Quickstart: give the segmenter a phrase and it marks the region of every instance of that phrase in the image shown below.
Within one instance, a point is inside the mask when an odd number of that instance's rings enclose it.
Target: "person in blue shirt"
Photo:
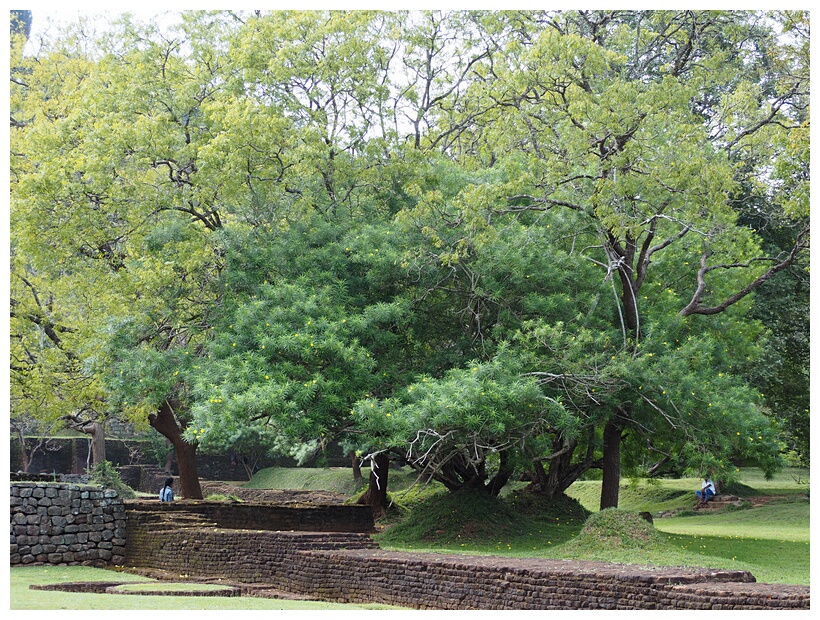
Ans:
[[[173,484],[173,478],[167,478],[164,486],[160,492],[160,496],[159,497],[161,502],[170,502],[174,501]]]

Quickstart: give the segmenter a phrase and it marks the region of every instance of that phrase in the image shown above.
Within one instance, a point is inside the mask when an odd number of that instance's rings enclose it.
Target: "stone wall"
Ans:
[[[48,440],[48,449],[37,452],[28,471],[41,473],[58,474],[80,474],[85,473],[89,458],[89,440],[86,436],[75,438],[54,438]],[[114,465],[130,464],[132,457],[129,449],[144,442],[106,438],[106,459]],[[10,472],[16,472],[22,470],[19,445],[19,440],[13,436],[10,440]]]
[[[95,486],[65,483],[27,482],[11,482],[10,501],[11,534],[10,565],[41,564],[105,566],[111,564],[121,564],[125,555],[126,517],[123,501],[116,491]]]
[[[88,465],[89,455],[89,439],[85,437],[53,438],[48,440],[48,449],[37,452],[30,467],[30,472],[47,473],[84,473]],[[150,443],[144,439],[126,437],[119,438],[106,435],[106,459],[115,466],[141,465],[156,465]],[[201,479],[210,480],[247,481],[248,475],[240,461],[241,457],[233,457],[229,454],[220,455],[197,454],[197,472]],[[343,456],[339,447],[334,445],[329,447],[329,452],[319,454],[305,462],[300,466],[311,467],[350,467],[350,459]],[[16,472],[22,469],[18,437],[10,437],[10,472]],[[285,467],[297,467],[296,461],[289,458],[265,458],[258,460],[257,467],[262,468],[274,466]],[[172,474],[179,474],[175,459],[172,464]]]
[[[695,568],[640,567],[602,563],[392,552],[379,549],[366,533],[328,533],[304,531],[266,531],[260,528],[236,530],[222,529],[213,523],[183,525],[181,512],[168,512],[165,523],[147,517],[147,510],[133,511],[128,507],[128,542],[125,567],[160,569],[174,575],[217,577],[237,582],[270,584],[273,588],[326,601],[349,603],[380,603],[419,609],[505,610],[522,609],[809,609],[809,587],[757,584],[747,571],[719,571]]]
[[[379,603],[420,609],[471,610],[687,609],[694,610],[809,609],[809,587],[757,584],[748,572],[674,567],[647,567],[591,562],[391,552],[385,551],[337,550],[324,552],[301,552],[298,559],[300,570],[291,572],[290,579],[278,585],[283,590],[310,595],[326,601],[350,603]]]
[[[83,474],[88,466],[89,445],[87,437],[76,438],[57,438],[49,439],[49,449],[37,452],[30,467],[31,472],[54,474]],[[149,442],[138,439],[120,439],[106,437],[106,458],[114,467],[126,467],[132,465],[147,465],[159,469],[153,459]],[[241,464],[232,462],[230,456],[214,455],[197,455],[197,466],[200,477],[204,479],[225,480],[247,480],[247,474]],[[10,472],[19,472],[22,467],[18,439],[13,436],[10,440]],[[259,463],[262,468],[274,464],[273,460],[267,459]],[[172,474],[179,473],[175,459],[172,464]],[[134,490],[143,490],[133,486]]]

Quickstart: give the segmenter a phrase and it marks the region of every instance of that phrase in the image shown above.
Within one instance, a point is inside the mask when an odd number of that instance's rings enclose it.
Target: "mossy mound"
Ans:
[[[507,502],[481,491],[464,489],[456,492],[433,496],[415,507],[405,519],[386,530],[381,539],[386,542],[411,540],[446,543],[458,540],[463,541],[494,539],[513,537],[529,526],[529,520],[517,511]]]
[[[580,533],[564,546],[568,548],[585,549],[655,549],[668,545],[666,538],[647,521],[640,517],[637,513],[618,509],[606,509],[590,516]]]
[[[514,493],[508,498],[516,511],[521,514],[539,520],[555,521],[565,524],[582,523],[588,519],[591,513],[577,500],[565,495],[550,498],[540,494],[522,490]]]

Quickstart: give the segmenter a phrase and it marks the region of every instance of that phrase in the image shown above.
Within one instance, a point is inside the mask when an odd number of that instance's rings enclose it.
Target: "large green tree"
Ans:
[[[83,350],[78,353],[85,367],[96,379],[119,375],[118,356],[105,356],[107,335],[120,332],[119,324],[141,325],[129,331],[131,346],[138,351],[190,348],[207,333],[206,310],[220,294],[213,286],[219,266],[219,250],[212,233],[221,227],[219,187],[197,156],[207,138],[201,121],[203,103],[214,95],[218,64],[208,57],[189,64],[180,51],[184,41],[209,34],[205,25],[188,21],[173,37],[163,38],[155,26],[142,26],[125,19],[113,27],[113,36],[92,42],[78,27],[34,57],[21,57],[13,102],[19,120],[12,133],[12,248],[19,256],[19,265],[71,294],[57,299],[72,308],[66,328],[83,331]],[[184,497],[202,497],[195,474],[194,447],[181,440],[179,429],[185,425],[185,414],[169,391],[162,399],[153,390],[151,400],[129,401],[117,394],[110,404],[127,403],[122,412],[149,421],[176,445]],[[118,384],[108,381],[109,391]]]
[[[525,35],[503,47],[473,86],[474,96],[465,98],[462,116],[479,118],[472,125],[453,125],[483,147],[457,153],[460,160],[499,169],[500,180],[492,187],[471,189],[461,201],[463,214],[477,224],[506,213],[570,211],[582,216],[593,233],[580,251],[601,265],[617,284],[620,312],[617,319],[624,336],[624,351],[635,358],[645,355],[642,342],[659,316],[646,292],[647,285],[671,289],[679,298],[680,316],[711,315],[727,311],[781,270],[790,267],[807,243],[807,227],[797,234],[784,257],[767,257],[754,230],[739,224],[734,200],[739,182],[749,178],[765,200],[765,213],[790,215],[769,195],[775,186],[763,179],[765,157],[777,157],[777,140],[799,130],[808,90],[807,68],[780,43],[777,30],[748,12],[580,12],[524,15]],[[626,429],[641,425],[634,398],[612,405],[603,428],[603,507],[617,505],[621,442]],[[797,216],[807,215],[804,205]]]
[[[122,17],[93,39],[77,26],[26,56],[15,46],[12,65],[11,220],[14,409],[40,416],[38,401],[69,416],[96,408],[147,421],[176,445],[186,497],[198,497],[195,450],[308,450],[335,438],[377,461],[394,454],[454,489],[470,484],[496,494],[514,471],[528,469],[536,491],[555,496],[592,467],[605,472],[601,506],[616,505],[620,472],[709,471],[728,478],[734,457],[748,459],[773,472],[781,445],[765,409],[786,407],[787,427],[796,438],[806,429],[803,400],[787,400],[786,360],[805,376],[805,299],[798,290],[786,314],[767,290],[802,282],[808,238],[808,16],[801,12],[650,11],[192,12],[168,29]],[[784,372],[760,373],[760,359],[772,359]]]

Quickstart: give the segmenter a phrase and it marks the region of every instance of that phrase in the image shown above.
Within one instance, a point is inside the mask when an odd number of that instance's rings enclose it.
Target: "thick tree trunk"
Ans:
[[[622,284],[621,300],[623,311],[624,328],[637,343],[640,339],[641,327],[637,301],[648,263],[648,257],[643,254],[649,246],[649,239],[645,241],[636,266],[635,261],[637,246],[637,240],[628,235],[621,245],[610,232],[611,248],[622,260],[618,272]],[[600,509],[617,508],[619,497],[620,473],[620,451],[624,421],[610,418],[604,428],[602,464],[603,476],[600,501]]]
[[[378,453],[373,457],[368,489],[359,500],[360,504],[370,505],[374,520],[384,516],[387,505],[387,489],[389,462],[389,456],[385,453]]]
[[[91,436],[91,466],[92,468],[106,460],[106,455],[105,438],[103,425],[98,422],[90,422],[81,426],[78,430]]]
[[[196,466],[196,445],[187,443],[182,436],[182,430],[177,422],[172,405],[165,401],[157,414],[148,415],[150,425],[168,439],[174,447],[179,470],[180,486],[180,494],[182,498],[191,499],[204,499],[198,478]]]
[[[561,436],[555,437],[553,444],[553,452],[548,459],[537,458],[533,460],[533,482],[526,488],[530,492],[540,494],[550,498],[558,497],[564,494],[569,487],[588,470],[595,466],[595,444],[592,436],[594,429],[590,426],[586,453],[583,459],[573,464],[573,457],[579,444],[578,440],[566,441]],[[545,471],[544,460],[548,460],[549,464]]]
[[[179,444],[175,444],[180,480],[180,494],[183,498],[192,499],[203,499],[203,495],[198,478],[196,463],[196,446],[181,440]]]
[[[360,460],[356,455],[354,451],[350,453],[352,471],[353,471],[354,482],[358,484],[363,481],[363,476],[361,471]]]
[[[604,427],[602,464],[603,476],[601,492],[600,509],[611,508],[617,508],[618,503],[620,476],[620,449],[622,434],[622,423],[616,419],[609,419]]]

